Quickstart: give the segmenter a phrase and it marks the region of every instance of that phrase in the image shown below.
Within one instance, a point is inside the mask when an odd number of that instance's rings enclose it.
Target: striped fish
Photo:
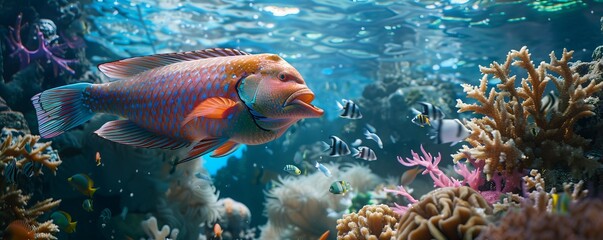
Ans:
[[[339,111],[341,111],[340,117],[342,118],[355,119],[361,119],[362,115],[358,106],[358,105],[351,100],[342,99],[342,103],[338,102],[337,101],[337,105],[339,109]]]
[[[555,93],[554,91],[550,91],[547,95],[543,96],[542,100],[541,101],[540,112],[545,113],[545,114],[553,111],[557,112],[559,107],[559,101],[558,97]]]
[[[292,125],[301,119],[323,116],[323,110],[312,105],[314,94],[307,86],[299,72],[276,54],[263,54],[251,55],[240,50],[216,48],[189,52],[161,54],[126,59],[99,65],[99,70],[109,77],[120,80],[101,84],[77,83],[47,90],[32,97],[38,120],[40,135],[44,138],[52,138],[91,119],[95,113],[109,113],[125,118],[106,123],[95,132],[98,136],[114,142],[142,148],[186,149],[189,153],[173,165],[196,159],[202,155],[212,152],[214,157],[221,157],[232,153],[242,144],[256,145],[269,142],[279,137]]]
[[[18,170],[16,164],[16,160],[13,159],[13,160],[8,163],[4,168],[3,174],[4,174],[5,181],[9,184],[14,183],[16,182],[17,174]]]
[[[411,121],[415,124],[419,126],[424,127],[424,125],[431,125],[430,121],[436,121],[445,117],[445,115],[441,110],[441,109],[429,103],[425,102],[419,102],[418,104],[420,107],[421,111],[420,111],[415,108],[411,109],[415,116]]]
[[[345,156],[351,154],[351,152],[347,144],[342,140],[336,136],[332,136],[330,137],[331,141],[331,144],[325,143],[327,142],[322,142],[323,146],[323,148],[327,148],[323,151],[329,151],[329,156],[334,157]]]
[[[283,170],[292,175],[299,175],[301,174],[301,170],[297,167],[293,165],[285,165],[284,169]]]
[[[368,147],[364,146],[361,146],[356,149],[355,149],[353,157],[369,161],[373,161],[377,160],[377,157],[374,151]]]
[[[462,141],[470,135],[470,132],[459,119],[440,119],[437,121],[433,122],[433,127],[432,134],[431,138],[435,140],[435,143],[439,144],[448,143],[453,143],[450,145],[454,145],[457,143]]]
[[[30,162],[25,163],[23,167],[22,172],[25,176],[30,177],[34,176],[35,175],[37,176],[40,172],[42,168],[42,164],[38,162],[28,161]]]

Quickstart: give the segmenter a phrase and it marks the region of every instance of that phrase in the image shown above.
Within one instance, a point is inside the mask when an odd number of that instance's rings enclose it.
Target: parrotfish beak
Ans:
[[[282,106],[285,111],[290,114],[294,117],[309,118],[316,118],[322,116],[325,111],[311,104],[315,97],[312,91],[306,88],[304,88],[295,92],[288,97]]]

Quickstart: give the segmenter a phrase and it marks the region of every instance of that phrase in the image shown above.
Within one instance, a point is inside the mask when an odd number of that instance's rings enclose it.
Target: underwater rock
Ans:
[[[11,128],[15,129],[20,130],[26,133],[30,133],[30,131],[27,122],[24,117],[22,113],[18,112],[10,111],[0,111],[0,128]]]
[[[249,238],[244,238],[250,227],[251,213],[249,209],[245,205],[230,198],[224,198],[218,200],[217,204],[220,205],[220,212],[219,223],[223,231],[222,236],[223,240],[236,239],[247,239]]]
[[[366,240],[375,239],[384,240],[395,239],[397,226],[400,216],[386,205],[366,205],[357,213],[345,214],[342,219],[337,220],[338,239],[351,240]]]
[[[463,186],[463,187],[454,188],[450,187],[437,189],[429,193],[421,198],[420,202],[413,204],[401,218],[398,226],[396,239],[402,240],[407,239],[436,239],[440,240],[449,239],[472,239],[478,236],[482,230],[486,228],[488,223],[486,218],[486,214],[492,214],[492,208],[480,194],[471,188]]]

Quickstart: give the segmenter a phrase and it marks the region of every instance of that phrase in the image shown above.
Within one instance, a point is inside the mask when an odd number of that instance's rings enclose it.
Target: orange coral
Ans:
[[[551,168],[562,166],[571,166],[576,173],[591,171],[596,163],[584,157],[581,149],[589,142],[573,132],[573,127],[577,120],[594,115],[592,103],[584,100],[603,88],[603,84],[581,76],[568,66],[574,52],[564,50],[561,59],[557,59],[552,51],[549,63],[541,62],[536,68],[532,62],[527,48],[523,47],[518,51],[513,50],[508,54],[504,65],[494,62],[488,67],[480,67],[480,71],[484,74],[478,87],[467,84],[462,85],[468,97],[474,99],[478,103],[468,104],[457,99],[458,112],[470,112],[485,115],[481,118],[473,118],[466,125],[473,131],[466,140],[472,147],[464,146],[457,154],[453,155],[455,162],[466,157],[466,153],[477,159],[485,162],[484,172],[489,180],[495,171],[505,171],[509,173],[532,166]],[[542,99],[547,84],[552,80],[559,93],[559,104],[557,110],[544,111]],[[516,75],[510,76],[512,66],[516,66],[527,71],[527,77],[522,79],[519,88],[515,85]],[[501,83],[487,93],[488,89],[489,76],[500,79]]]
[[[386,205],[366,205],[357,213],[345,214],[342,219],[337,219],[338,240],[385,240],[394,239],[396,232],[395,230],[399,215],[396,213]]]
[[[420,202],[413,204],[401,218],[398,226],[396,239],[402,240],[409,239],[471,239],[478,236],[487,225],[485,214],[492,214],[492,208],[480,194],[471,188],[463,186],[456,188],[450,187],[437,189],[429,193],[422,198]]]
[[[15,159],[17,160],[17,167],[21,168],[28,162],[37,162],[42,164],[53,172],[57,170],[62,161],[59,160],[55,161],[51,161],[52,156],[47,154],[42,153],[50,146],[52,142],[46,142],[41,145],[34,147],[40,138],[40,136],[35,136],[28,134],[18,137],[14,143],[12,134],[9,134],[0,147],[0,162],[5,164]],[[29,152],[26,146],[31,146],[31,150]],[[10,133],[10,129],[8,129]]]
[[[52,223],[52,220],[44,222],[37,222],[36,219],[43,214],[58,206],[62,200],[54,200],[51,198],[46,199],[28,208],[25,208],[31,197],[30,195],[23,195],[21,190],[17,190],[10,188],[3,188],[2,194],[0,196],[0,225],[3,229],[15,220],[21,220],[30,227],[35,234],[35,239],[58,239],[52,235],[59,231],[58,226]]]

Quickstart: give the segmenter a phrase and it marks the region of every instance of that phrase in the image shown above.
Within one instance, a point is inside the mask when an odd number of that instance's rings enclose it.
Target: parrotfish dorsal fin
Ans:
[[[98,69],[110,78],[123,79],[131,77],[137,74],[154,68],[168,65],[179,62],[189,61],[207,58],[243,55],[248,55],[250,54],[237,49],[217,48],[212,48],[210,49],[198,50],[194,51],[173,53],[159,54],[147,56],[129,58],[121,60],[106,63],[98,65]]]

